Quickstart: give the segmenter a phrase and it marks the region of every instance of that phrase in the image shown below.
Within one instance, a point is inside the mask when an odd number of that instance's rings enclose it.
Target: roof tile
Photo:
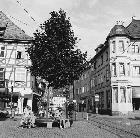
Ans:
[[[2,36],[0,35],[0,37],[4,39],[19,40],[33,40],[33,38],[25,34],[26,33],[22,30],[9,19],[1,10],[0,13],[0,26],[1,30],[2,28],[4,29],[5,27],[5,30],[3,30],[4,32]],[[0,33],[1,34],[3,32]]]
[[[132,19],[132,22],[126,27],[127,29],[130,33],[133,38],[140,38],[140,20],[138,20]]]

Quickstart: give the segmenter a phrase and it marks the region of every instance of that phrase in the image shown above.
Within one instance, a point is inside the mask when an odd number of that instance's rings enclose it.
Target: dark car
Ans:
[[[5,108],[1,108],[0,106],[0,118],[6,118],[9,114],[9,113]]]

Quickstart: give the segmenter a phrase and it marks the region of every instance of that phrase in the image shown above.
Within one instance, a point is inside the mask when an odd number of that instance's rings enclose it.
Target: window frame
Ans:
[[[124,42],[123,40],[119,40],[119,52],[124,52],[125,51]],[[121,44],[121,45],[120,46],[120,44]]]
[[[115,53],[116,51],[116,42],[114,41],[112,41],[112,52]]]
[[[0,44],[0,58],[4,58],[5,57],[5,50],[6,50],[6,47],[4,45]],[[4,49],[1,49],[4,48]],[[3,54],[2,54],[3,53]],[[2,56],[3,55],[3,56]]]

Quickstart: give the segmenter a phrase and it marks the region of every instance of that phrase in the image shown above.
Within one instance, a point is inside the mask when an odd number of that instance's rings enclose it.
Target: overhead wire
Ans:
[[[117,56],[120,56],[125,53],[128,48],[133,45],[138,41],[136,39],[134,42],[129,44],[120,55]],[[115,57],[114,62],[116,59]]]
[[[28,15],[34,22],[36,22],[35,18],[33,18],[26,8],[25,9],[19,0],[16,0],[16,1]],[[125,53],[128,48],[134,44],[136,44],[134,43],[138,40],[135,40],[132,44],[130,43],[127,48],[125,48],[123,52],[118,56],[120,56]],[[11,16],[10,17],[26,25],[28,25],[28,24],[21,21]],[[41,26],[40,28],[42,29]]]
[[[23,9],[28,15],[32,20],[36,22],[36,21],[31,15],[28,11],[28,10],[24,8],[19,0],[16,0],[16,1]]]

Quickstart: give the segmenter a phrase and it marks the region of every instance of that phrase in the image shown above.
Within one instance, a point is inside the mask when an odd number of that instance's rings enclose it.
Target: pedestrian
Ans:
[[[24,110],[23,116],[22,116],[21,120],[20,125],[23,127],[27,126],[28,128],[35,127],[35,118],[36,118],[31,110],[31,107],[27,105]]]

